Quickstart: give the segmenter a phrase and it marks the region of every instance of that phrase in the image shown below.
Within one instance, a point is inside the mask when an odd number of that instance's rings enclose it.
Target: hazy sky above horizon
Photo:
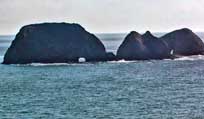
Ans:
[[[91,32],[128,32],[132,30],[143,32],[147,30],[151,30],[152,32],[163,31],[169,31],[180,28],[187,27],[192,29],[195,31],[204,31],[204,0],[100,0],[102,1],[96,0],[0,0],[0,34],[13,34],[17,33],[20,28],[24,25],[33,23],[50,22],[62,22],[79,23]]]

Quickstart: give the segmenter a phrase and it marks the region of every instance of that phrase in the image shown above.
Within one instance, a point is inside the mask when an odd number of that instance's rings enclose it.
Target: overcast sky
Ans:
[[[148,30],[150,30],[154,32],[159,31],[170,31],[178,28],[187,27],[192,29],[195,31],[204,31],[204,0],[0,0],[0,34],[16,34],[20,28],[24,25],[33,23],[48,22],[70,22],[79,23],[91,32],[128,32],[134,30],[141,32]]]

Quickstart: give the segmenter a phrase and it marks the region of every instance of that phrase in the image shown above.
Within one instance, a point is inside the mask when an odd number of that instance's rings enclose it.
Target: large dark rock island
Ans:
[[[181,56],[198,55],[203,55],[204,51],[204,44],[200,38],[194,33],[190,30],[186,28],[178,30],[177,30],[167,34],[162,37],[158,38],[154,36],[148,31],[144,34],[142,35],[134,31],[127,35],[125,39],[118,49],[117,54],[118,59],[133,60],[140,60],[161,59],[169,59],[176,58]]]
[[[42,24],[36,24],[24,26],[16,36],[15,40],[14,40],[9,48],[5,54],[3,64],[16,64],[39,63],[61,63],[78,62],[79,58],[83,58],[82,61],[85,59],[87,61],[104,61],[111,60],[115,57],[110,53],[106,53],[105,47],[99,39],[94,35],[86,31],[84,28],[77,24],[59,23],[46,23]]]

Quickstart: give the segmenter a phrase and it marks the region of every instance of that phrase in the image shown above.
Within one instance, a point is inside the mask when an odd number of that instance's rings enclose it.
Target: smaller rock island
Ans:
[[[185,28],[184,28],[169,33],[159,38],[158,38],[154,36],[148,31],[144,34],[142,35],[134,31],[128,34],[123,42],[120,46],[117,52],[117,58],[119,59],[132,60],[141,60],[162,59],[172,59],[183,56],[198,55],[203,55],[204,53],[204,44],[200,38],[194,33],[189,29]]]

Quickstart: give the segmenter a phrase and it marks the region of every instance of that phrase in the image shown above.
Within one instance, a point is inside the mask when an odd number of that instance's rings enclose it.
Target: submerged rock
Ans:
[[[78,62],[78,59],[82,57],[86,59],[86,61],[107,61],[107,54],[104,46],[100,40],[94,35],[86,31],[84,28],[77,24],[59,23],[45,23],[43,24],[36,24],[24,26],[16,36],[16,37],[7,51],[4,58],[3,64],[16,64],[39,63],[59,63]]]
[[[179,55],[183,56],[196,55],[203,54],[204,50],[204,44],[200,38],[194,33],[189,29],[185,28],[184,29],[180,29],[169,33],[165,35],[162,37],[160,38],[163,40],[168,44],[169,48],[173,51],[174,55]]]

